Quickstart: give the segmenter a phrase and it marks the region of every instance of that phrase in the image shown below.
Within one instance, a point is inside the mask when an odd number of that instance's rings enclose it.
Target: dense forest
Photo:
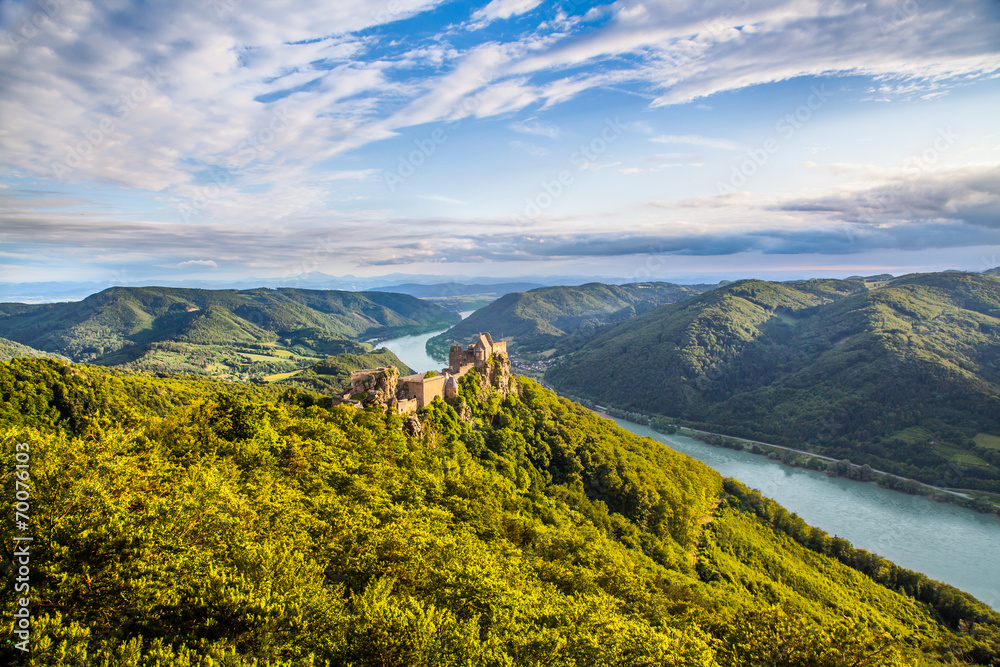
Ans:
[[[985,274],[951,273],[909,275],[873,286],[861,280],[829,280],[779,284],[747,279],[677,304],[667,305],[622,324],[602,330],[563,356],[545,377],[560,390],[618,408],[667,417],[706,430],[798,447],[940,486],[1000,492],[1000,322],[1000,279]]]
[[[449,346],[475,337],[478,332],[489,331],[509,342],[509,349],[525,352],[539,352],[553,347],[560,338],[576,331],[609,323],[624,321],[662,304],[676,302],[702,293],[715,287],[711,285],[681,285],[659,282],[618,285],[593,283],[577,286],[542,287],[528,291],[507,294],[478,310],[449,330],[428,341],[428,350],[446,358]]]
[[[47,353],[13,341],[4,338],[0,338],[0,361],[9,361],[15,358],[24,357],[28,358],[33,357],[44,357],[65,358],[60,355],[53,353]]]
[[[401,361],[393,352],[386,348],[380,348],[372,351],[357,353],[343,353],[326,358],[298,372],[286,379],[278,380],[278,384],[293,386],[328,395],[340,394],[349,385],[351,372],[356,370],[395,366],[403,376],[414,373],[414,370]]]
[[[668,665],[696,667],[889,667],[941,665],[1000,665],[1000,615],[962,592],[893,565],[809,526],[771,501],[650,439],[640,438],[524,378],[494,388],[473,371],[463,378],[457,402],[434,401],[415,420],[376,408],[330,407],[328,399],[306,390],[75,365],[48,359],[20,359],[0,365],[0,443],[4,508],[13,508],[16,452],[28,452],[30,471],[32,650],[33,664],[127,666],[316,665]],[[3,521],[4,619],[14,613],[13,522]],[[10,665],[22,656],[9,640],[0,645],[0,659]]]
[[[371,351],[365,340],[442,329],[461,319],[457,313],[409,295],[395,293],[292,289],[209,290],[156,287],[113,287],[76,302],[41,304],[0,303],[0,335],[21,344],[78,361],[153,371],[194,373],[238,379],[264,379],[301,369],[329,356],[345,353],[358,354]]]

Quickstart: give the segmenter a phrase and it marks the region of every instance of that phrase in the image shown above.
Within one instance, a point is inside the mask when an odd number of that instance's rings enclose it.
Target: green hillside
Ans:
[[[525,292],[509,293],[477,311],[448,331],[428,341],[428,350],[446,358],[449,345],[476,337],[477,332],[488,331],[510,342],[511,349],[537,352],[552,348],[561,337],[579,330],[604,324],[623,321],[662,304],[682,300],[714,288],[708,285],[679,285],[657,282],[614,285],[591,283],[579,286],[544,287]]]
[[[19,360],[0,366],[0,450],[6,462],[25,452],[30,463],[32,662],[53,667],[84,665],[240,666],[665,665],[700,667],[914,667],[1000,664],[1000,615],[959,591],[902,569],[811,527],[760,495],[649,439],[639,438],[523,378],[506,397],[471,373],[463,378],[458,406],[437,401],[422,412],[419,429],[395,412],[320,407],[309,393],[193,378],[160,377],[43,360]],[[0,469],[4,508],[15,506],[14,466]],[[0,659],[11,664],[21,657],[11,640],[0,645]],[[17,596],[3,596],[3,618],[12,619]],[[0,523],[0,540],[11,545],[15,523]],[[13,569],[3,568],[7,587],[13,584]]]
[[[47,353],[4,338],[0,338],[0,361],[9,361],[14,358],[23,357],[27,358],[36,357],[54,357],[59,358],[62,356],[52,353]]]
[[[459,319],[458,315],[408,295],[377,292],[360,293],[295,289],[211,290],[152,287],[114,287],[77,302],[35,305],[0,303],[0,336],[44,351],[58,353],[77,361],[163,371],[179,371],[245,378],[296,370],[332,354],[362,352],[366,349],[349,349],[351,341],[406,334],[446,327]]]
[[[665,306],[602,333],[549,371],[545,377],[561,390],[617,407],[684,420],[703,429],[803,448],[942,486],[1000,491],[1000,458],[997,451],[977,444],[977,434],[1000,434],[1000,279],[980,274],[950,273],[908,275],[871,290],[860,280],[777,283],[741,281],[679,304]]]
[[[388,348],[380,348],[376,350],[359,354],[344,353],[326,358],[296,373],[289,378],[280,380],[281,384],[293,386],[329,395],[341,393],[349,383],[351,371],[369,368],[395,366],[403,376],[416,372],[404,363]]]

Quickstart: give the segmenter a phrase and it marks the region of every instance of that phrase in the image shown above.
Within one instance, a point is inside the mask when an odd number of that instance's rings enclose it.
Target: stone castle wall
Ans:
[[[375,402],[394,407],[405,413],[413,413],[431,403],[436,397],[453,398],[457,395],[459,379],[473,369],[486,370],[491,382],[493,373],[490,362],[495,355],[506,358],[507,348],[505,341],[494,342],[489,333],[479,333],[475,342],[465,348],[459,345],[452,346],[449,352],[449,367],[430,377],[425,373],[400,378],[396,367],[385,367],[352,371],[349,391],[341,397],[344,402],[352,402],[360,407]],[[363,400],[352,400],[352,397],[368,392]]]
[[[415,399],[418,403],[419,409],[429,404],[436,397],[444,397],[445,375],[436,375],[429,378],[422,374],[407,376],[401,379],[399,393],[408,399]]]

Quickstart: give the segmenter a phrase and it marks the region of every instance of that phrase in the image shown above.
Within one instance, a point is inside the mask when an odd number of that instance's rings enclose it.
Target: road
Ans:
[[[840,460],[807,451],[784,446],[727,435],[700,430],[686,427],[683,427],[684,430],[697,433],[722,437],[738,441],[770,447],[810,456],[832,462],[840,462]],[[949,494],[967,499],[973,498],[966,494],[931,485],[909,478],[904,477],[884,471],[872,468],[872,472],[895,478],[900,480],[913,482],[923,487],[944,493]],[[848,462],[848,464],[856,468],[861,468],[861,465]]]

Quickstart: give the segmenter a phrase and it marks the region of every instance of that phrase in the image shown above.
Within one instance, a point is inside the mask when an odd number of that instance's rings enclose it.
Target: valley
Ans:
[[[119,429],[139,429],[148,434],[148,445],[190,467],[206,456],[240,470],[228,492],[260,502],[255,486],[242,486],[242,480],[264,476],[313,489],[329,483],[331,473],[324,471],[328,435],[316,440],[316,434],[334,424],[350,436],[336,436],[343,457],[372,457],[365,447],[393,448],[392,462],[378,474],[400,475],[412,465],[449,469],[438,492],[426,486],[418,497],[407,491],[391,496],[394,507],[413,502],[413,516],[438,516],[432,497],[445,499],[448,524],[435,524],[434,534],[450,543],[474,534],[488,541],[489,547],[462,541],[482,563],[485,551],[522,554],[541,569],[506,584],[508,593],[520,597],[537,585],[543,586],[545,605],[563,604],[557,594],[579,601],[581,579],[596,582],[586,595],[634,598],[639,587],[652,587],[654,597],[642,603],[671,627],[691,638],[685,649],[670,660],[699,659],[706,665],[756,665],[764,648],[741,654],[746,622],[757,629],[750,633],[756,643],[775,633],[834,665],[865,665],[879,667],[909,664],[989,664],[1000,649],[1000,640],[993,638],[1000,619],[989,607],[1000,606],[995,590],[1000,583],[981,570],[1000,546],[1000,524],[995,517],[897,493],[871,484],[843,479],[783,465],[781,461],[738,449],[709,446],[678,434],[664,435],[645,426],[616,419],[617,427],[527,378],[487,372],[493,361],[460,376],[449,393],[426,399],[407,415],[380,403],[335,404],[349,382],[353,385],[358,370],[393,366],[411,379],[443,365],[432,356],[436,340],[455,335],[458,324],[442,334],[442,321],[468,323],[477,313],[444,314],[433,311],[402,326],[387,315],[382,323],[348,331],[329,322],[321,327],[258,326],[259,331],[241,325],[240,331],[254,335],[244,339],[227,328],[230,344],[208,337],[195,344],[210,344],[256,368],[257,376],[233,376],[234,362],[185,374],[135,363],[134,350],[147,354],[190,339],[195,327],[181,328],[168,340],[151,341],[141,327],[102,329],[89,322],[108,323],[107,310],[96,313],[83,328],[66,327],[69,332],[97,331],[96,340],[119,341],[118,349],[93,358],[97,365],[67,365],[63,359],[19,358],[0,366],[0,388],[6,407],[0,418],[5,434],[0,442],[12,443],[28,440],[36,450],[55,455],[52,443],[98,442],[94,455],[103,450],[120,452],[118,442],[142,458],[144,450]],[[815,356],[828,368],[832,362],[822,355],[853,350],[854,341],[872,335],[852,302],[874,291],[900,287],[898,281],[887,280],[874,288],[865,281],[814,281],[808,284],[733,283],[697,293],[681,301],[640,308],[645,313],[616,313],[622,321],[601,321],[542,339],[546,344],[512,344],[513,370],[521,368],[557,385],[561,382],[577,389],[567,370],[582,368],[585,358],[595,365],[587,373],[601,380],[587,382],[588,392],[580,400],[591,406],[594,395],[616,413],[656,425],[661,430],[693,429],[729,423],[699,422],[663,412],[641,413],[651,399],[670,384],[673,365],[663,364],[664,375],[657,380],[631,366],[627,348],[615,348],[619,336],[660,330],[684,342],[686,332],[707,322],[731,327],[729,337],[698,332],[702,368],[714,368],[711,359],[724,349],[722,371],[705,371],[706,382],[692,383],[698,392],[721,391],[734,377],[753,382],[760,347],[771,347],[771,375],[760,375],[771,383],[782,381],[781,371],[808,372]],[[313,593],[333,602],[339,616],[366,630],[365,639],[360,636],[289,634],[273,658],[297,656],[296,651],[311,650],[338,662],[350,655],[370,657],[385,649],[376,637],[387,630],[383,620],[371,619],[359,596],[382,595],[380,605],[408,604],[424,610],[432,598],[447,610],[444,623],[462,622],[455,606],[470,591],[451,601],[436,584],[426,587],[396,584],[390,588],[375,590],[386,580],[368,571],[356,580],[354,565],[330,565],[360,547],[339,544],[335,527],[322,529],[335,540],[324,548],[304,535],[285,534],[281,539],[297,542],[296,554],[313,568],[326,561],[326,573]],[[915,290],[927,304],[954,298],[957,284],[979,297],[976,309],[968,299],[953,307],[979,314],[943,313],[954,326],[933,329],[934,350],[940,355],[957,347],[943,342],[974,320],[980,337],[972,336],[962,354],[971,359],[974,350],[988,350],[992,340],[991,279],[949,277],[945,280],[912,276],[902,287],[934,285],[936,291]],[[932,437],[935,451],[949,451],[961,480],[966,467],[986,462],[980,451],[997,452],[989,421],[977,421],[976,405],[952,401],[951,410],[966,409],[953,428],[966,428],[967,441],[940,441],[946,433],[937,422],[921,421],[897,430],[897,439],[908,439],[916,446]],[[506,508],[501,532],[480,523],[481,513],[468,514],[462,493],[452,498],[460,469],[474,476],[497,476],[491,484],[509,487],[515,495],[497,503]],[[578,550],[605,549],[605,543],[616,560],[671,584],[632,583],[623,590],[602,582],[605,575],[590,574]],[[483,627],[499,651],[534,655],[515,640],[509,622],[497,619]],[[796,454],[792,441],[773,446],[756,431],[740,434],[719,430],[743,439],[739,446],[757,448],[777,459]],[[220,568],[238,567],[221,554],[241,552],[238,535],[229,528],[207,542]],[[337,487],[327,489],[327,502],[340,504],[340,516],[364,523],[366,514]],[[40,317],[43,312],[24,311],[15,304],[2,304],[8,330],[28,340],[20,317]],[[196,651],[237,651],[265,631],[252,625],[244,639],[215,644],[206,638]],[[172,620],[154,621],[151,608],[140,612],[147,621],[131,635],[177,633]],[[124,486],[105,489],[102,493],[132,507],[151,499]],[[436,573],[464,567],[463,556],[445,556],[443,550],[433,563],[423,564]],[[647,383],[642,393],[607,393],[616,385],[615,372],[631,373],[632,385]],[[387,515],[377,521],[426,545],[425,533],[397,523]],[[156,568],[148,569],[135,592],[168,585]],[[358,468],[351,484],[374,484],[366,493],[379,495],[400,483],[388,480],[363,482]],[[517,615],[521,636],[536,637],[540,620]],[[843,616],[825,610],[850,609],[870,620],[846,626]],[[554,528],[563,531],[559,549],[536,540]],[[904,308],[892,293],[862,303],[891,304],[896,313]],[[252,543],[269,544],[246,519],[241,521]],[[107,527],[107,539],[119,539],[132,534],[127,521],[121,529]],[[86,565],[53,554],[45,557],[70,570]],[[417,565],[407,555],[400,570],[391,570],[397,582]],[[238,323],[238,307],[212,314],[224,322]],[[922,332],[919,309],[905,310],[913,331]],[[293,585],[283,584],[274,590],[276,595],[306,595]],[[333,581],[352,581],[346,596],[326,587]],[[414,637],[406,651],[432,651],[425,640]],[[95,571],[115,591],[117,576],[113,570]],[[372,546],[374,562],[397,558],[379,550],[394,546]],[[964,361],[966,373],[991,378],[989,371]],[[670,610],[685,609],[701,620],[681,622]],[[326,623],[318,606],[302,611],[314,622]],[[177,353],[187,363],[199,359],[192,349],[180,347]],[[829,662],[836,642],[848,663]],[[299,520],[321,526],[323,517],[305,512]],[[114,639],[93,644],[101,651],[118,650]],[[740,375],[732,376],[725,365],[749,364]],[[490,496],[475,482],[477,506]],[[859,325],[831,324],[826,318],[844,318]],[[615,622],[637,622],[634,609]],[[58,600],[68,588],[45,589]],[[60,539],[65,546],[74,544],[74,536],[65,533]],[[657,355],[659,342],[646,345],[649,355]],[[598,349],[614,364],[601,367]],[[183,619],[188,612],[178,607],[169,614]],[[664,626],[658,625],[633,632],[661,632]],[[829,465],[858,466],[830,457]],[[9,347],[16,354],[28,349],[18,342]],[[229,624],[220,607],[211,614]],[[715,600],[710,610],[702,605],[706,595]],[[679,324],[661,324],[664,316],[673,317]],[[158,522],[153,532],[174,529]],[[249,571],[260,587],[262,574]],[[415,479],[422,479],[428,472],[414,470]],[[602,643],[601,654],[606,653],[610,636]],[[62,636],[58,624],[47,631]],[[565,563],[557,553],[574,555]],[[567,539],[578,545],[566,552]],[[58,509],[42,507],[43,516]],[[698,437],[719,438],[705,431]],[[351,397],[367,400],[368,392]],[[404,300],[397,308],[413,306]],[[827,317],[826,309],[840,308]],[[210,325],[208,332],[225,329]],[[294,322],[310,321],[301,315]],[[136,553],[136,563],[146,562]],[[738,381],[729,390],[742,388]],[[570,632],[568,625],[557,632]],[[564,570],[573,574],[553,575]],[[791,361],[772,362],[785,357]]]

